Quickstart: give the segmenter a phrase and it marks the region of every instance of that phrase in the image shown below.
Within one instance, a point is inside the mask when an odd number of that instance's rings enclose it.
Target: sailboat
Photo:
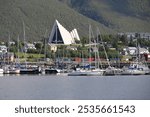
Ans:
[[[99,68],[99,63],[96,68],[96,62],[95,63],[95,65],[93,69],[91,65],[91,59],[89,62],[89,68],[87,69],[83,69],[79,68],[74,71],[73,71],[67,75],[70,76],[102,76],[104,74],[105,70]],[[91,24],[89,27],[89,50],[90,50],[89,54],[89,58],[91,58],[91,45],[93,45],[93,44],[91,40],[91,32],[93,34],[91,30]],[[94,43],[94,44],[96,48],[96,40]],[[95,55],[95,61],[96,61],[96,53]],[[98,59],[99,61],[99,57],[98,55]]]
[[[3,68],[3,73],[6,74],[19,74],[20,73],[20,69],[13,65],[5,65]]]
[[[3,74],[4,71],[1,67],[0,70],[0,74]]]
[[[20,69],[18,68],[14,65],[10,65],[9,58],[10,57],[8,57],[8,64],[5,64],[3,67],[3,73],[6,74],[19,74],[20,73]],[[10,56],[9,55],[10,41],[10,35],[9,35],[8,48],[8,56]],[[18,37],[19,39],[19,36]]]
[[[56,74],[59,73],[59,70],[57,70],[56,68],[50,66],[44,66],[44,67],[42,67],[41,72],[42,74]],[[47,28],[45,34],[44,34],[44,54],[45,56],[44,56],[44,61],[46,61],[46,54],[47,54],[47,51],[46,51],[47,50],[47,39],[46,39]],[[57,41],[57,33],[56,33],[56,41]],[[57,32],[57,31],[56,31]]]
[[[111,66],[109,61],[108,57],[104,44],[102,37],[100,33],[100,31],[97,27],[97,33],[98,31],[101,41],[102,45],[105,55],[108,66],[105,70],[104,76],[105,75],[120,75],[122,71],[121,69],[117,68]]]
[[[132,63],[131,63],[129,67],[123,67],[123,70],[122,75],[142,75],[149,74],[150,72],[150,68],[149,70],[148,65],[144,64],[140,61],[140,58],[139,45],[137,41],[137,46],[136,57],[136,61]]]
[[[27,66],[26,57],[26,46],[25,48],[26,44],[26,40],[25,31],[25,25],[23,21],[23,32],[24,36],[23,34],[24,38],[24,47],[25,51],[24,49],[25,61],[25,65],[20,65],[20,74],[38,74],[40,71],[39,72],[40,68],[41,67],[36,66],[38,67]]]
[[[129,65],[131,66],[128,67],[123,67],[123,70],[122,75],[142,75],[149,74],[149,68],[143,64],[141,63],[136,62]]]

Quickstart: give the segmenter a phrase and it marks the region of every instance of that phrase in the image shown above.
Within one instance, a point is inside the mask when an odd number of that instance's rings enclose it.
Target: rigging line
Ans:
[[[110,64],[106,50],[104,44],[101,34],[99,28],[98,29],[99,35],[101,40],[104,51],[107,61],[107,62],[109,66],[110,67],[111,67]]]

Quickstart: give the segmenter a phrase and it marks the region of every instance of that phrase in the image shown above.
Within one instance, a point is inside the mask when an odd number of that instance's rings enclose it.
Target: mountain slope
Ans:
[[[0,40],[7,39],[10,32],[11,38],[16,39],[18,34],[20,35],[21,39],[23,39],[22,34],[23,36],[23,29],[22,22],[25,22],[26,39],[31,41],[34,40],[38,40],[42,38],[47,30],[46,37],[50,32],[56,18],[64,26],[69,30],[76,28],[79,30],[79,34],[83,36],[88,36],[88,27],[90,23],[94,29],[98,26],[103,33],[126,32],[134,31],[135,32],[150,32],[150,1],[148,0],[0,0]],[[97,31],[92,31],[95,32]]]
[[[126,31],[145,32],[143,31],[149,32],[150,30],[150,22],[149,24],[150,18],[150,1],[148,0],[81,0],[60,0],[60,1],[65,3],[72,8],[84,15],[94,20],[99,22],[99,23],[103,24],[107,27],[114,30],[121,31]]]
[[[113,32],[108,28],[104,26],[95,21],[88,18],[82,15],[70,8],[66,5],[57,0],[12,0],[1,0],[0,3],[0,38],[1,40],[6,38],[7,40],[10,32],[12,39],[16,39],[18,34],[20,35],[22,40],[23,31],[23,27],[22,25],[24,20],[25,25],[26,37],[27,40],[37,40],[41,39],[44,35],[47,28],[47,37],[50,32],[52,27],[55,20],[56,19],[69,30],[76,28],[79,30],[79,34],[87,36],[88,34],[88,25],[90,24],[94,26],[99,26],[103,32]]]

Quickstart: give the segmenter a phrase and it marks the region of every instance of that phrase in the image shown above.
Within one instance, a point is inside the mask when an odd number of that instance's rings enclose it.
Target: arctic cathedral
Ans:
[[[66,45],[75,44],[75,40],[81,41],[80,40],[79,36],[77,30],[78,29],[74,29],[70,32],[61,25],[58,21],[57,19],[54,24],[51,32],[49,38],[49,44],[51,45],[55,44],[53,45],[60,44]]]

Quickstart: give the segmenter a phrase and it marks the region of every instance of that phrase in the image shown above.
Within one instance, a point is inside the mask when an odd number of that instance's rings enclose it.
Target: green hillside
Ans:
[[[84,15],[104,25],[109,28],[120,32],[121,31],[127,31],[127,32],[131,31],[138,32],[150,32],[150,1],[148,0],[81,0],[59,0],[65,3],[72,8]]]
[[[26,39],[31,41],[38,40],[42,39],[47,29],[46,37],[48,37],[52,27],[56,18],[64,26],[69,30],[74,28],[78,28],[80,36],[88,36],[88,27],[90,23],[95,30],[98,25],[102,33],[127,32],[133,31],[136,32],[150,32],[150,0],[0,0],[0,40],[7,40],[10,33],[12,39],[16,39],[19,33],[21,39],[23,39],[23,29],[22,22],[25,22]]]
[[[111,32],[113,31],[108,28],[107,28],[103,25],[99,24],[99,23],[80,14],[66,5],[61,2],[57,0],[0,0],[0,40],[7,40],[10,32],[11,38],[16,39],[18,34],[19,34],[22,40],[23,34],[23,20],[25,23],[26,39],[31,41],[34,40],[38,40],[42,38],[47,30],[46,36],[48,37],[55,20],[56,19],[69,30],[76,28],[79,30],[79,34],[82,35],[88,35],[88,25],[90,24],[94,26],[98,26],[101,28],[102,32]]]

